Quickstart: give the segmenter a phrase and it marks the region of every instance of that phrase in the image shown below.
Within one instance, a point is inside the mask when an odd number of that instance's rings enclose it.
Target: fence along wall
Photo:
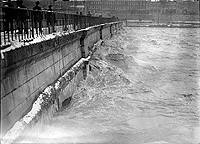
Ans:
[[[54,82],[60,77],[68,70],[77,62],[83,57],[87,57],[89,53],[90,48],[98,41],[102,38],[107,38],[117,29],[123,24],[121,23],[113,23],[111,24],[105,24],[93,27],[75,32],[49,40],[43,41],[39,43],[17,48],[6,52],[1,55],[1,101],[2,105],[1,109],[2,113],[1,115],[2,125],[2,135],[4,135],[8,130],[12,128],[14,124],[30,111],[34,102],[40,93],[49,85]],[[76,88],[77,83],[84,77],[84,66],[82,66],[78,73],[74,77],[69,83],[64,86],[60,94],[59,92],[57,107],[61,108],[63,103],[67,98],[72,96]],[[57,110],[51,106],[50,114]]]
[[[55,12],[43,10],[41,11],[24,9],[22,8],[14,8],[6,6],[7,7],[0,7],[0,26],[1,24],[0,30],[1,34],[0,37],[0,47],[7,47],[11,45],[11,41],[17,41],[21,42],[26,41],[31,41],[35,38],[42,34],[45,35],[50,34],[54,32],[70,31],[74,31],[78,30],[92,26],[117,21],[117,19],[108,17],[100,17],[87,15],[69,14],[59,12]]]

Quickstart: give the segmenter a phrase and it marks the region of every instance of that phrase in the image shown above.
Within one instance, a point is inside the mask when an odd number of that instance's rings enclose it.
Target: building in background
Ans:
[[[108,17],[112,17],[113,16],[118,17],[122,19],[128,18],[129,19],[136,19],[140,20],[145,19],[154,19],[160,15],[199,15],[199,1],[197,0],[39,0],[41,4],[40,4],[43,9],[47,9],[50,4],[53,6],[53,10],[56,11],[60,11],[68,13],[75,13],[78,11],[84,13],[82,14],[86,14],[90,11],[92,15],[100,16],[98,15],[100,15]],[[23,0],[25,5],[29,8],[32,9],[35,4],[36,0]],[[10,0],[14,3],[21,0]]]

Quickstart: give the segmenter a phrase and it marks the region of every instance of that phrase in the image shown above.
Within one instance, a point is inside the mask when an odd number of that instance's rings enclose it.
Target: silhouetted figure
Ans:
[[[17,1],[17,8],[27,8],[27,7],[23,5],[23,1],[21,0],[22,1]]]
[[[10,29],[12,34],[13,32],[13,21],[15,16],[15,12],[14,7],[9,0],[9,2],[8,2],[4,5],[4,6],[3,10],[5,14],[4,17],[5,15],[4,20],[5,18],[5,24],[4,22],[5,26],[5,29],[7,33],[8,33]]]
[[[92,16],[91,12],[89,11],[88,10],[87,16],[90,16],[86,19],[89,19],[87,21],[87,25],[90,26],[91,26],[91,18],[88,18]]]
[[[24,28],[25,33],[28,33],[28,21],[27,23],[28,16],[27,7],[23,5],[23,1],[17,1],[17,7],[18,9],[16,15],[17,13],[17,20],[19,32],[21,34]]]
[[[81,12],[80,11],[79,23],[79,27],[78,25],[79,29],[82,29],[83,27],[83,16],[82,18],[83,13]]]
[[[47,26],[51,26],[50,25],[52,26],[53,19],[52,21],[53,17],[53,13],[52,10],[53,12],[52,5],[50,5],[48,6],[47,19]]]
[[[91,16],[91,12],[89,10],[87,16]]]
[[[55,31],[55,26],[54,28],[56,20],[55,19],[55,14],[53,12],[52,5],[50,5],[48,6],[47,19],[47,27],[52,26],[53,27],[53,31]]]
[[[40,6],[39,7],[40,3],[41,2],[37,1],[35,2],[36,6],[32,9],[35,10],[42,10]]]
[[[36,3],[36,6],[32,8],[34,9],[32,10],[36,10],[33,12],[34,22],[34,23],[36,30],[37,33],[38,26],[39,24],[39,32],[42,33],[42,20],[43,18],[42,13],[41,9],[42,10],[40,6],[39,7],[40,3],[39,1],[36,1],[35,5]]]
[[[79,11],[76,11],[76,15],[74,17],[74,30],[77,30],[79,27],[79,18],[78,14],[79,16]]]

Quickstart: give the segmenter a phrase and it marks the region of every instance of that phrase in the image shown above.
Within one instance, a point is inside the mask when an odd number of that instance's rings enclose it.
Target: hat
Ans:
[[[38,1],[34,2],[38,5],[41,3]]]

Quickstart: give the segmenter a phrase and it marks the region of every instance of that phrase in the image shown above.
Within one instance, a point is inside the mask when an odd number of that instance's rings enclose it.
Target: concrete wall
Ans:
[[[19,120],[30,111],[34,102],[37,98],[40,93],[49,85],[54,82],[60,77],[68,70],[77,62],[83,57],[88,57],[90,49],[94,44],[100,40],[100,38],[105,39],[107,38],[118,29],[122,27],[122,23],[113,23],[111,24],[106,24],[93,27],[72,33],[65,35],[56,37],[52,39],[43,41],[39,43],[34,44],[17,48],[3,53],[4,57],[3,58],[1,54],[1,110],[2,130],[1,134],[3,135]],[[59,95],[59,99],[57,104],[59,109],[65,100],[73,95],[77,85],[80,81],[86,74],[84,72],[84,67],[79,70],[79,71],[70,82],[65,85]],[[55,109],[54,111],[49,113],[54,113]]]

